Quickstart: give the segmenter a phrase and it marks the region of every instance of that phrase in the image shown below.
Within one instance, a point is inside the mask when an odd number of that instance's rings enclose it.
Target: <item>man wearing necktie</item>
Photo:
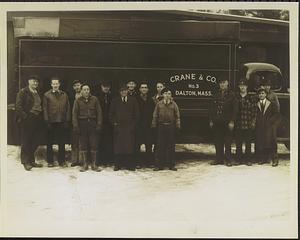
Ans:
[[[54,167],[53,156],[53,150],[52,145],[57,142],[59,147],[58,161],[59,165],[63,167],[67,166],[65,159],[65,153],[66,133],[70,123],[71,119],[71,111],[70,106],[69,99],[67,95],[64,91],[60,90],[60,79],[57,77],[51,77],[51,89],[44,94],[43,103],[44,115],[44,119],[47,125],[48,130],[47,135],[47,157],[48,167]]]
[[[109,117],[110,121],[113,126],[113,134],[115,162],[115,166],[114,170],[117,171],[124,165],[130,170],[134,171],[136,166],[134,153],[136,148],[136,128],[138,123],[139,115],[138,103],[135,97],[128,96],[128,89],[126,85],[122,85],[119,91],[120,95],[113,99],[110,109],[109,113]]]
[[[272,166],[278,166],[278,160],[275,155],[276,146],[277,142],[276,139],[276,135],[274,134],[273,127],[279,116],[278,108],[274,103],[266,99],[267,93],[264,88],[259,88],[258,93],[259,100],[257,103],[257,107],[256,130],[256,150],[258,159],[260,164],[262,164],[272,161]]]

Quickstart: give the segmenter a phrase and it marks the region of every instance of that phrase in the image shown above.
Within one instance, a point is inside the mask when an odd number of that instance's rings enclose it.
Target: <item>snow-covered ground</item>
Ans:
[[[38,162],[45,164],[43,168],[35,168],[29,172],[25,171],[20,163],[19,156],[20,148],[15,146],[8,146],[7,173],[5,235],[12,236],[85,236],[178,237],[285,237],[292,236],[293,227],[290,223],[291,214],[290,169],[289,153],[283,145],[279,145],[279,166],[274,168],[270,165],[262,165],[227,167],[221,165],[212,166],[208,163],[213,159],[214,147],[208,144],[198,145],[180,145],[176,146],[178,159],[177,172],[167,170],[156,172],[149,168],[141,169],[134,172],[125,170],[114,172],[111,166],[98,173],[90,171],[83,173],[79,172],[77,168],[65,168],[55,167],[50,169],[46,167],[45,156],[45,148],[41,146],[37,154]]]

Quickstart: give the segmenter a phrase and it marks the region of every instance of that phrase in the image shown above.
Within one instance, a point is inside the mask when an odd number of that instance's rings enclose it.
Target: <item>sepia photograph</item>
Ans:
[[[1,5],[1,113],[1,166],[0,237],[73,237],[230,238],[298,238],[298,139],[298,3],[256,3],[202,3],[198,2],[158,3],[67,3],[8,3]]]

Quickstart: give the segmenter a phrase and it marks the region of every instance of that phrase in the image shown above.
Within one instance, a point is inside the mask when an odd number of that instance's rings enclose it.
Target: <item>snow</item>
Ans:
[[[149,168],[140,169],[134,172],[123,170],[114,172],[112,167],[105,168],[99,173],[90,170],[84,173],[79,172],[77,167],[73,168],[65,168],[55,167],[50,169],[46,167],[45,156],[45,147],[40,147],[37,153],[37,161],[44,164],[44,168],[35,168],[29,172],[25,171],[19,160],[20,147],[8,146],[7,167],[7,197],[5,229],[5,236],[59,236],[162,237],[288,237],[293,236],[293,228],[291,224],[291,207],[290,168],[289,153],[283,145],[279,145],[279,166],[275,168],[268,164],[262,165],[226,167],[221,165],[212,166],[208,163],[213,159],[214,147],[208,144],[202,144],[196,145],[186,144],[176,146],[177,156],[177,172],[167,170],[156,172]],[[70,155],[70,146],[67,146],[67,156]]]

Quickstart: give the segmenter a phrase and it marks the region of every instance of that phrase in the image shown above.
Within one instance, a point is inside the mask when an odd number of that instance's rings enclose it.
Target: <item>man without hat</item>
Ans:
[[[180,114],[179,109],[176,103],[172,98],[172,93],[169,88],[164,88],[162,91],[163,96],[163,100],[159,101],[156,106],[153,114],[152,127],[154,128],[158,128],[157,143],[156,148],[158,160],[157,164],[154,170],[156,171],[161,170],[166,166],[171,170],[176,171],[175,162],[175,143],[176,129],[180,130]]]
[[[79,155],[80,157],[80,161],[82,164],[81,172],[84,172],[88,170],[88,157],[90,152],[91,165],[93,171],[100,171],[96,163],[97,158],[98,144],[98,139],[102,126],[102,112],[101,107],[97,98],[90,93],[90,88],[88,84],[82,84],[81,89],[81,96],[75,100],[73,108],[73,130],[79,135],[80,149]]]
[[[35,158],[34,154],[39,144],[38,143],[39,138],[37,137],[40,135],[42,127],[42,103],[40,95],[37,89],[38,89],[39,80],[37,76],[30,76],[27,80],[27,86],[21,89],[17,95],[16,100],[16,109],[17,121],[20,125],[21,131],[21,162],[26,170],[29,171],[34,167],[42,167],[42,165],[35,162]]]
[[[258,93],[259,100],[257,103],[257,107],[256,130],[256,149],[260,164],[268,163],[268,162],[272,161],[272,166],[278,166],[278,160],[275,155],[276,146],[277,144],[276,140],[276,136],[273,130],[274,125],[278,118],[279,114],[277,106],[266,98],[268,92],[263,88],[259,88]]]
[[[242,146],[245,142],[245,157],[244,159],[247,165],[252,165],[251,158],[251,139],[255,128],[256,116],[257,111],[256,110],[256,98],[248,94],[248,85],[245,78],[241,80],[238,84],[239,91],[236,97],[238,107],[235,126],[236,153],[236,160],[235,165],[242,164]]]
[[[115,164],[114,170],[117,171],[124,165],[130,170],[134,171],[136,167],[135,158],[134,154],[136,149],[136,128],[138,123],[139,115],[138,103],[135,97],[128,96],[128,89],[126,85],[122,85],[119,89],[119,96],[115,97],[112,101],[109,113],[109,117],[110,121],[113,126],[114,137],[113,135],[114,146]]]
[[[219,79],[219,87],[218,91],[214,94],[209,111],[209,124],[213,131],[215,145],[216,151],[216,160],[211,163],[212,165],[221,164],[223,163],[227,166],[232,166],[231,159],[231,148],[234,126],[235,121],[237,112],[237,105],[235,97],[233,91],[229,90],[229,83],[227,79]],[[225,146],[225,155],[224,152],[224,144]]]
[[[54,167],[53,156],[53,150],[52,145],[57,142],[59,147],[58,161],[60,166],[65,167],[67,166],[65,159],[65,149],[66,135],[71,119],[71,113],[69,101],[67,94],[59,88],[61,84],[59,77],[51,77],[51,89],[44,94],[43,100],[44,120],[47,125],[47,157],[48,167]]]

